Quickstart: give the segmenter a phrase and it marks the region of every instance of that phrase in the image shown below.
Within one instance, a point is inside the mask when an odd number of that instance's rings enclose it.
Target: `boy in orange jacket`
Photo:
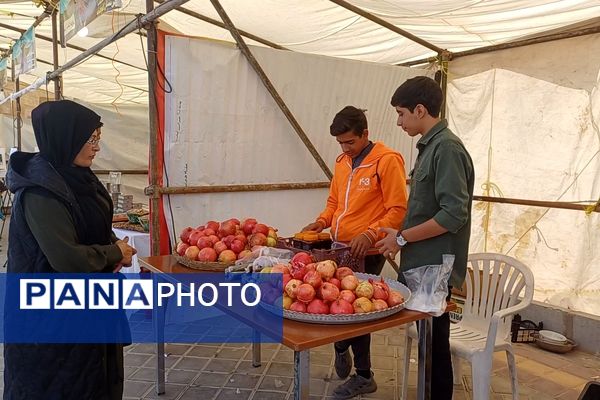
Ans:
[[[352,255],[356,257],[365,258],[365,272],[379,275],[386,260],[373,246],[379,238],[379,228],[398,228],[402,224],[407,208],[406,176],[403,157],[397,152],[387,147],[383,143],[370,141],[366,116],[362,110],[352,106],[346,106],[336,114],[330,127],[330,132],[341,146],[343,153],[337,158],[333,177],[325,209],[314,222],[304,227],[302,231],[314,231],[319,232],[329,227],[334,241],[349,243]],[[377,388],[371,369],[370,354],[370,334],[361,336],[335,343],[335,369],[339,377],[343,379],[349,375],[352,367],[352,359],[348,349],[352,347],[356,374],[334,390],[335,399],[348,399],[361,394],[374,392]]]

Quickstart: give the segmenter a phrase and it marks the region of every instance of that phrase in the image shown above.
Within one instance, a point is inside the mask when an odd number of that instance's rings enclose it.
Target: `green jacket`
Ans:
[[[455,287],[461,287],[465,277],[471,224],[471,211],[474,183],[474,170],[471,158],[461,140],[448,129],[446,119],[438,123],[418,141],[417,146],[419,153],[413,170],[410,175],[412,179],[407,212],[402,229],[407,229],[420,224],[432,218],[449,231],[444,234],[424,240],[410,243],[404,246],[401,252],[401,270],[407,270],[425,265],[442,264],[442,254],[455,254],[455,260],[449,284]]]

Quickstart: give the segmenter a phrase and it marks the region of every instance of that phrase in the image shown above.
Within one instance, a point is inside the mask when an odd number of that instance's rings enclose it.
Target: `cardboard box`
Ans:
[[[451,301],[452,301],[457,304],[457,309],[454,311],[449,312],[450,319],[451,323],[456,323],[462,320],[463,309],[465,302],[465,297],[460,296],[458,295],[452,294],[451,297]]]

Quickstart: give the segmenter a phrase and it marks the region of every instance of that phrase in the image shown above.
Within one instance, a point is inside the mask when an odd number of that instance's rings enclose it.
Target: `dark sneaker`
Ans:
[[[340,353],[335,349],[335,369],[336,373],[340,379],[344,379],[348,377],[351,371],[352,365],[352,359],[348,348],[346,351]]]
[[[333,393],[333,397],[337,400],[350,399],[361,394],[365,394],[375,392],[377,389],[377,385],[375,381],[372,372],[371,374],[371,378],[367,379],[359,375],[353,375],[344,383],[336,388]]]

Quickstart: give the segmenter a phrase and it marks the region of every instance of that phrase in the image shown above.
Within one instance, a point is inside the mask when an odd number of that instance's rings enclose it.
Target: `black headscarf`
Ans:
[[[96,129],[101,126],[100,117],[93,111],[79,104],[69,100],[62,100],[42,103],[32,111],[32,122],[37,143],[42,157],[50,163],[63,178],[75,196],[85,220],[75,222],[83,225],[83,229],[79,226],[78,232],[85,237],[80,237],[81,244],[110,244],[113,207],[112,200],[104,187],[90,169],[72,165],[74,159]]]

